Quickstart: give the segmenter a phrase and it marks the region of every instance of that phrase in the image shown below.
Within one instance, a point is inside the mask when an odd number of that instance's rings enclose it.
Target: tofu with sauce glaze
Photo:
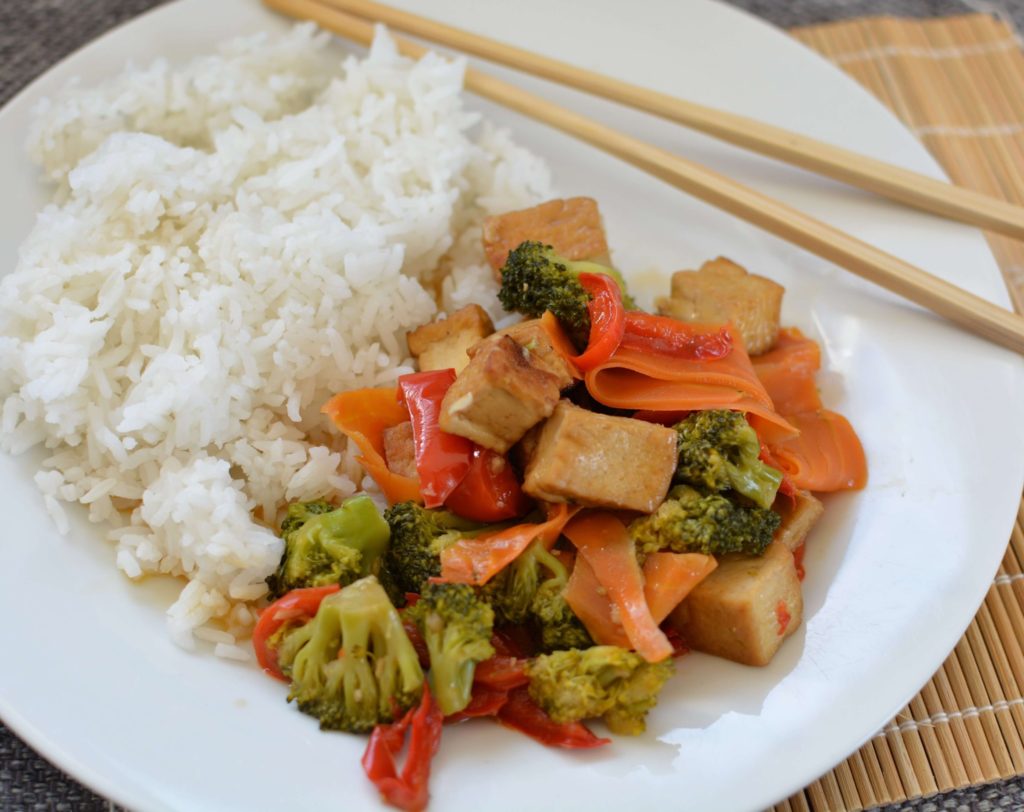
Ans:
[[[412,425],[411,421],[406,421],[383,430],[384,457],[387,468],[393,473],[403,476],[414,478],[418,476],[415,460],[415,449]]]
[[[514,324],[499,331],[488,337],[485,341],[494,342],[506,335],[530,354],[530,360],[533,365],[555,376],[560,390],[570,385],[575,378],[574,370],[563,354],[557,351],[540,319],[530,319]]]
[[[775,344],[778,336],[782,298],[785,289],[770,279],[749,273],[743,267],[723,257],[702,264],[698,271],[682,271],[672,274],[671,295],[660,299],[656,302],[659,313],[687,322],[710,324],[732,322],[738,330],[749,355],[756,355],[766,352]]]
[[[559,402],[552,415],[523,445],[529,458],[526,465],[523,489],[529,495],[548,502],[571,502],[586,506],[629,510],[650,513],[665,499],[677,463],[677,439],[675,430],[632,418],[604,415],[585,410],[564,400]]]
[[[483,245],[488,261],[497,278],[510,252],[523,242],[529,240],[551,245],[557,253],[567,259],[579,260],[586,259],[608,264],[608,248],[603,225],[596,201],[586,196],[548,201],[533,207],[486,218],[483,225]]]
[[[773,541],[761,557],[729,555],[721,557],[716,569],[697,585],[671,616],[685,644],[692,649],[748,665],[763,666],[769,663],[785,639],[794,633],[802,619],[803,605],[801,587],[793,555],[781,542]]]
[[[471,304],[442,319],[436,319],[406,334],[410,352],[417,360],[421,371],[452,368],[458,373],[469,363],[468,349],[481,340],[494,332],[493,324],[487,313],[479,305]]]
[[[780,497],[774,509],[781,515],[782,521],[774,536],[774,540],[782,544],[793,553],[803,545],[811,529],[824,512],[824,505],[808,491],[799,489],[792,501],[784,497]]]
[[[459,374],[442,401],[439,423],[443,431],[467,438],[486,448],[503,454],[532,427],[549,416],[559,400],[561,386],[558,378],[533,363],[531,353],[506,335],[494,341],[482,341],[470,349],[470,363]]]

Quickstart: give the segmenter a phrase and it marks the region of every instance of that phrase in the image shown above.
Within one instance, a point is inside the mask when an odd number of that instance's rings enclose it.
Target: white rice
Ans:
[[[35,479],[61,533],[70,528],[62,503],[80,502],[116,545],[116,564],[132,579],[159,572],[189,580],[167,614],[170,635],[187,648],[199,637],[225,657],[245,657],[242,641],[256,618],[250,605],[265,594],[264,580],[280,559],[281,543],[269,527],[285,500],[348,496],[366,483],[343,442],[325,426],[318,409],[337,390],[390,383],[411,369],[403,333],[433,316],[439,307],[425,287],[440,266],[451,270],[442,283],[442,307],[449,310],[476,300],[499,312],[480,246],[482,216],[525,206],[551,195],[549,174],[543,163],[465,109],[461,95],[463,64],[430,55],[416,64],[397,55],[386,33],[380,32],[367,59],[339,59],[326,37],[308,25],[278,39],[261,36],[227,42],[218,53],[175,68],[162,61],[126,71],[95,89],[70,88],[37,110],[29,152],[56,186],[55,201],[41,212],[13,270],[0,283],[0,445],[11,454],[42,444],[51,452]]]

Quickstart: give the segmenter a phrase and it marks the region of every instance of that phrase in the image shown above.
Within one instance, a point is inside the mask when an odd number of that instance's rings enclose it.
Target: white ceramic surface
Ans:
[[[815,779],[873,734],[932,674],[966,627],[993,576],[1008,537],[1024,471],[1024,430],[1018,414],[1024,391],[1023,362],[849,275],[540,126],[473,101],[551,162],[563,193],[594,195],[605,213],[616,261],[647,294],[664,287],[667,272],[722,253],[787,285],[785,317],[821,340],[828,372],[821,379],[826,401],[852,418],[867,448],[872,478],[864,493],[832,497],[807,550],[806,623],[767,669],[750,669],[698,655],[686,656],[643,735],[584,755],[552,751],[486,722],[447,730],[433,779],[434,810],[751,810],[765,806]],[[68,538],[57,535],[29,478],[38,457],[0,458],[0,610],[4,617],[0,717],[44,755],[100,792],[128,806],[144,810],[375,809],[379,805],[358,764],[364,740],[326,734],[284,702],[284,690],[254,668],[180,651],[164,634],[162,611],[174,591],[168,583],[129,584],[114,568],[112,552],[77,513]],[[750,17],[706,0],[655,0],[630,6],[619,0],[520,0],[516,3],[400,0],[439,18],[666,91],[784,125],[934,175],[942,173],[909,133],[862,89],[809,51]],[[726,171],[1000,304],[1008,303],[997,269],[979,233],[907,210],[600,102],[522,78],[525,84],[659,144]],[[279,29],[285,24],[250,0],[180,0],[114,31],[56,67],[0,112],[0,273],[13,267],[17,248],[47,196],[22,152],[30,106],[75,74],[93,82],[120,68],[127,59],[185,58],[234,33]]]

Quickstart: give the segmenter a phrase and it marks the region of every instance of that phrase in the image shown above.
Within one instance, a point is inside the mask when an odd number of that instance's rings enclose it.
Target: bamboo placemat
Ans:
[[[951,655],[922,691],[877,735],[850,758],[803,791],[775,807],[775,811],[849,812],[1024,774],[1024,562],[1024,504],[1022,500],[1006,554],[981,609]],[[838,65],[884,102],[917,134],[955,182],[1024,204],[1024,52],[1012,28],[996,18],[980,14],[925,21],[877,17],[795,29],[792,35]],[[1018,312],[1024,312],[1024,242],[987,235]]]

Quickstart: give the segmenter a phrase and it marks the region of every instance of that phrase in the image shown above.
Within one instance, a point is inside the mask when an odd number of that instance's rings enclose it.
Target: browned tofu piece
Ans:
[[[432,321],[406,334],[410,353],[418,359],[420,371],[454,368],[457,374],[469,363],[467,349],[494,332],[493,324],[487,313],[479,305],[471,304],[455,312],[446,318]]]
[[[550,415],[559,399],[560,387],[556,377],[533,365],[529,353],[507,335],[493,342],[483,342],[473,350],[470,362],[458,376],[442,401],[439,425],[446,432],[465,437],[487,448],[503,454],[532,427]]]
[[[803,606],[801,588],[792,552],[775,540],[761,557],[725,556],[720,559],[718,567],[697,586],[672,614],[672,620],[686,644],[693,649],[749,665],[763,666],[769,663],[785,639],[797,629],[801,621]]]
[[[523,487],[527,494],[549,502],[572,502],[586,506],[631,510],[650,513],[665,499],[677,461],[677,440],[674,430],[658,425],[630,418],[596,414],[562,400],[539,430],[535,443],[531,440]]]
[[[672,275],[671,296],[657,300],[659,313],[687,322],[702,323],[720,323],[732,321],[739,331],[749,355],[758,355],[772,348],[778,336],[781,305],[784,288],[773,281],[761,276],[750,274],[742,267],[725,258],[721,257],[703,264],[698,271],[680,271]]]
[[[414,478],[418,475],[415,462],[415,451],[412,424],[409,420],[393,427],[387,428],[383,431],[384,453],[385,463],[390,471],[399,475]]]
[[[525,241],[532,240],[553,246],[556,252],[567,259],[588,259],[607,262],[608,250],[603,225],[596,201],[590,198],[577,197],[568,199],[555,199],[530,208],[488,217],[483,223],[483,245],[488,261],[497,276],[505,262],[509,252]]]
[[[782,509],[776,508],[782,518],[782,522],[774,535],[774,540],[780,543],[792,552],[798,549],[804,542],[810,530],[824,512],[824,505],[807,490],[798,490],[792,504],[789,499],[782,498],[778,501]]]
[[[529,353],[530,360],[533,365],[551,374],[556,378],[559,388],[564,389],[574,381],[573,369],[563,355],[556,350],[548,333],[543,326],[540,319],[532,319],[520,322],[495,333],[486,340],[491,342],[499,340],[504,336],[508,336]],[[470,349],[470,355],[474,354],[476,348]]]

